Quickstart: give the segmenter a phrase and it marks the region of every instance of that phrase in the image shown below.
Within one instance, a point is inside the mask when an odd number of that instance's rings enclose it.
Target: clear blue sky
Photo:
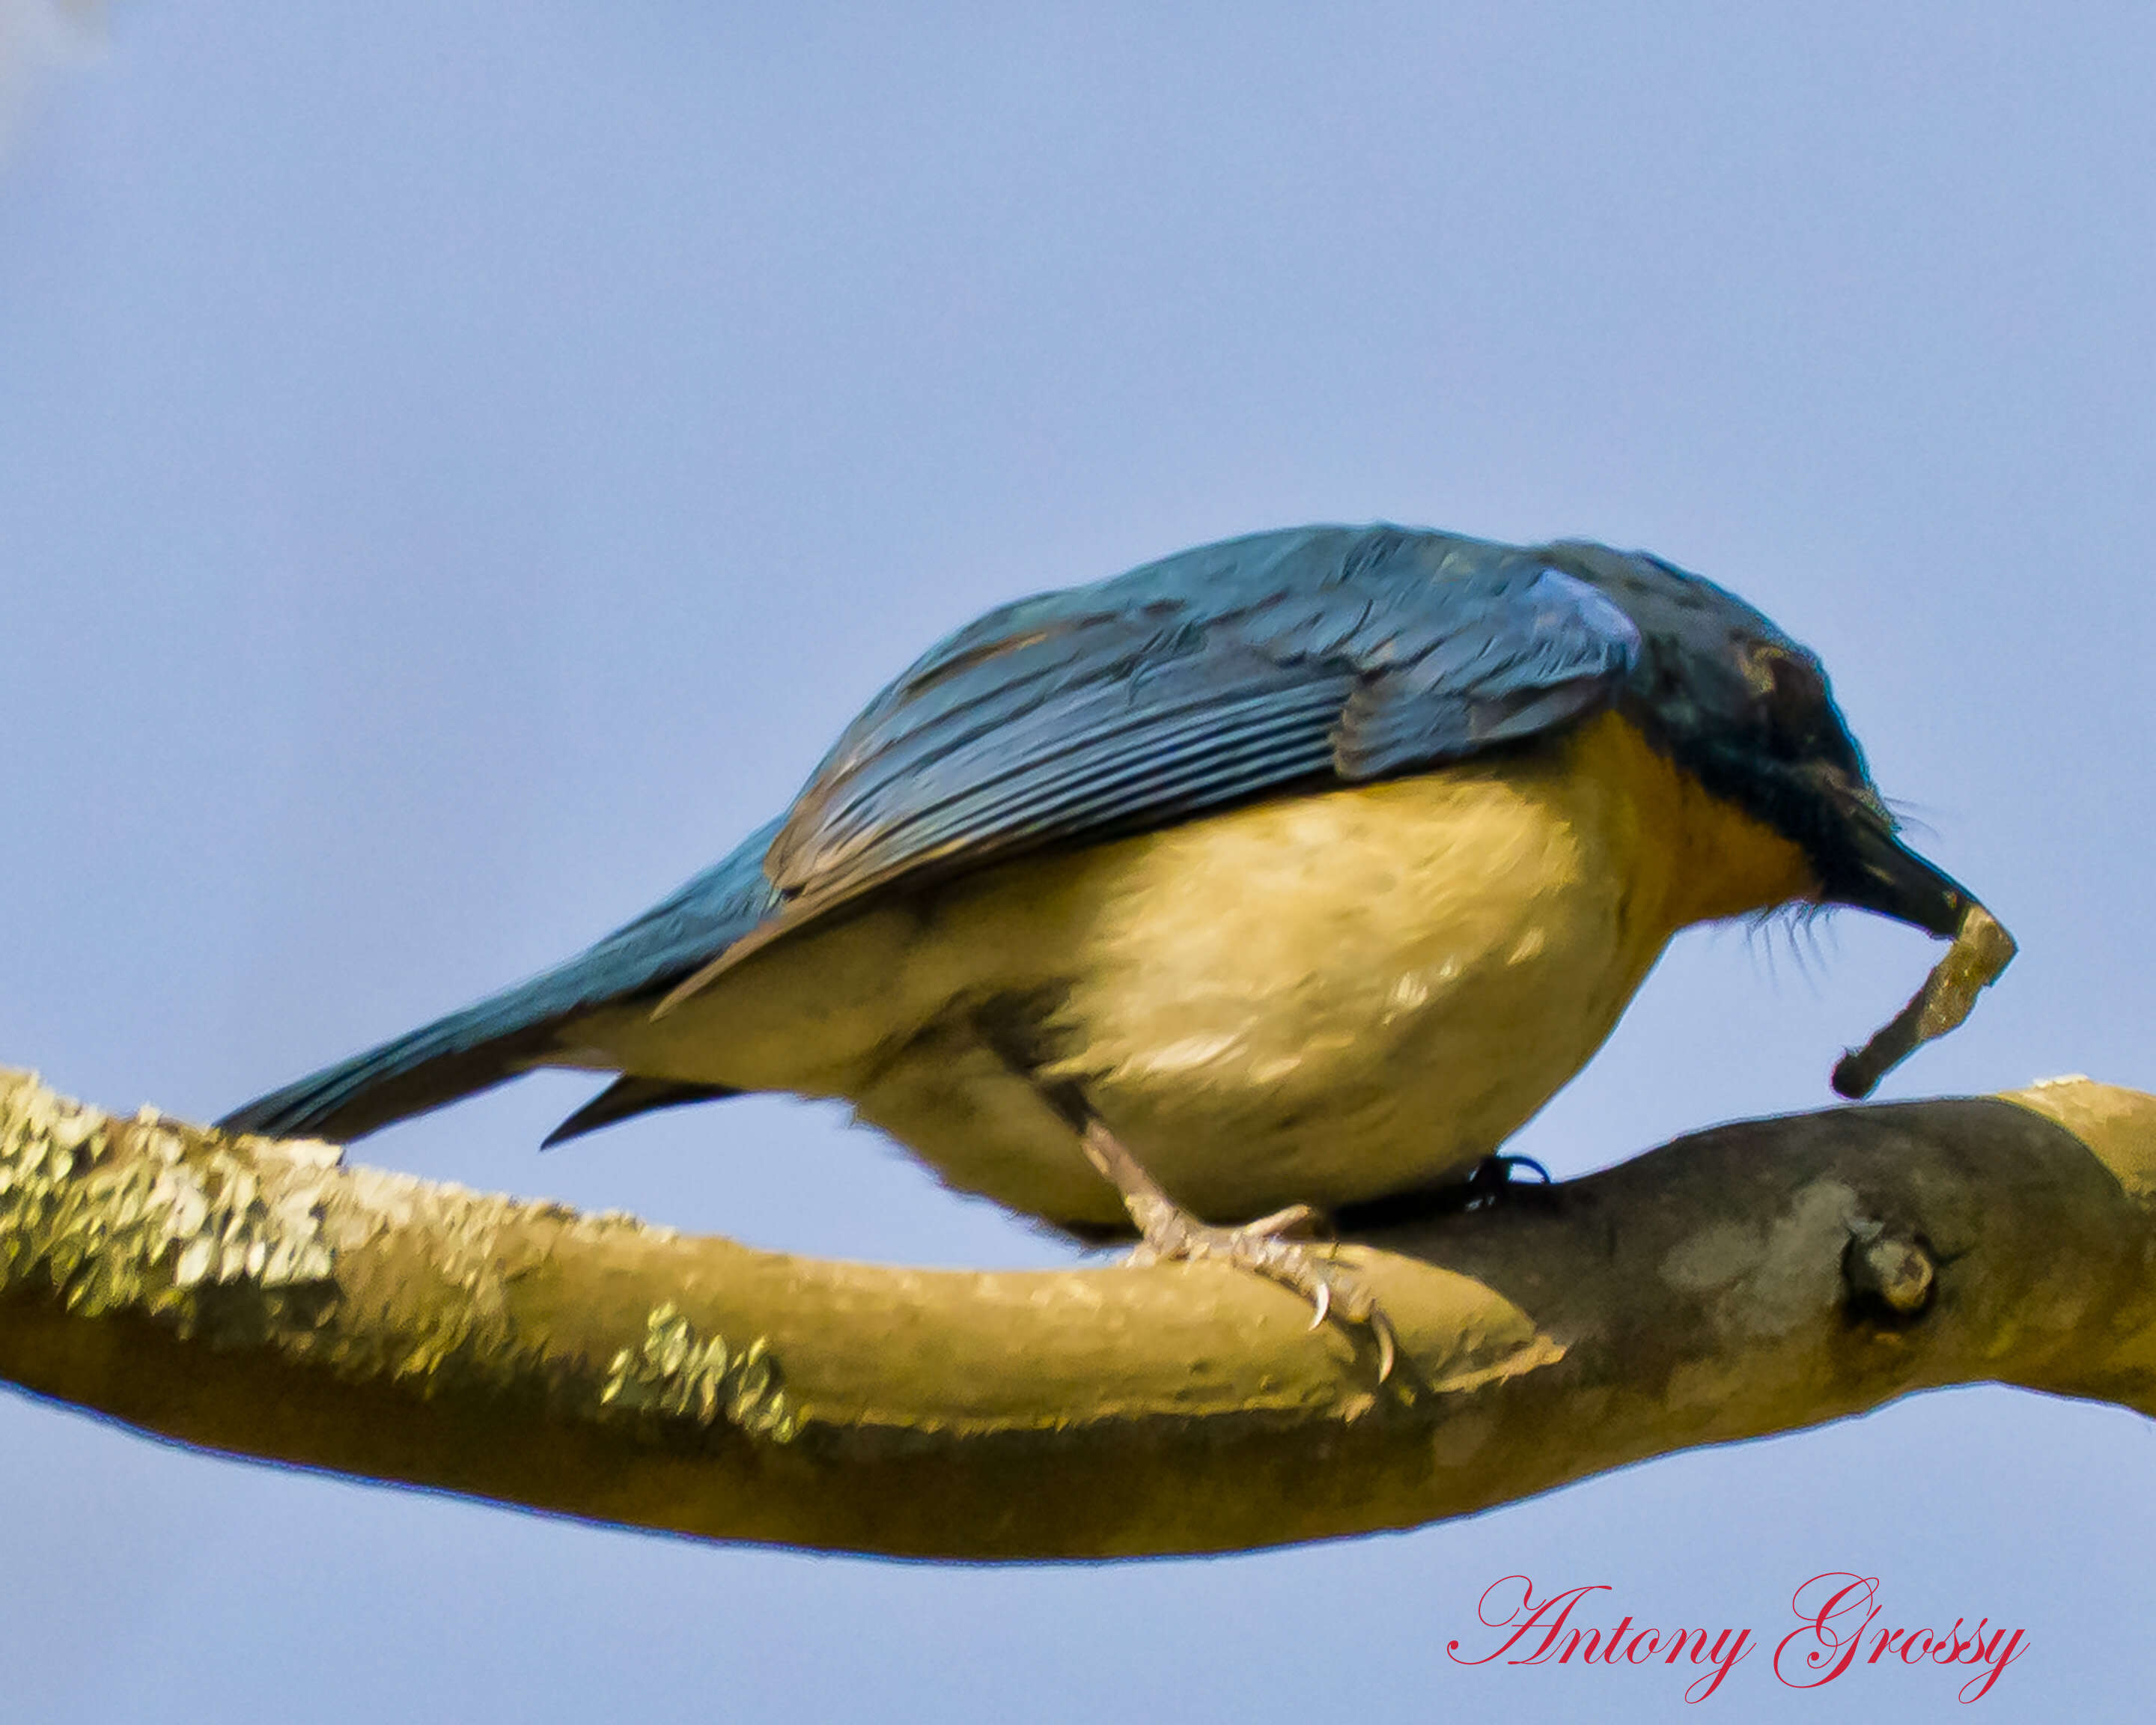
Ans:
[[[1904,1068],[1891,1094],[1991,1090],[2066,1070],[2151,1086],[2152,545],[2156,545],[2156,18],[2144,5],[735,7],[134,3],[115,10],[101,59],[39,80],[0,154],[1,1057],[105,1106],[203,1116],[557,958],[715,857],[783,803],[856,706],[923,644],[988,603],[1240,530],[1378,516],[1514,538],[1576,532],[1655,549],[1734,586],[1822,653],[1882,784],[2022,939],[2023,957],[1966,1029]],[[1928,1397],[1830,1430],[1647,1466],[1462,1524],[1283,1554],[1118,1568],[970,1571],[704,1548],[203,1458],[0,1396],[1,1712],[26,1721],[859,1718],[1668,1719],[1686,1711],[1662,1672],[1460,1670],[1445,1658],[1489,1582],[1606,1583],[1638,1620],[1784,1626],[1794,1585],[1824,1568],[1879,1574],[1891,1617],[2012,1622],[2030,1648],[1980,1708],[1992,1718],[2139,1717],[2156,1589],[2156,1441],[2121,1411],[1988,1389]],[[536,1139],[588,1086],[550,1077],[369,1141],[368,1158],[806,1250],[955,1265],[1056,1262],[1062,1249],[933,1183],[831,1112],[761,1101],[654,1120],[541,1159]],[[1899,1005],[1934,952],[1913,932],[1847,916],[1808,954],[1729,930],[1681,942],[1596,1065],[1528,1131],[1524,1147],[1576,1172],[1718,1118],[1825,1104],[1832,1058]],[[1756,1656],[1707,1707],[1748,1718],[1962,1717],[1943,1672],[1878,1669],[1815,1696],[1782,1691]]]

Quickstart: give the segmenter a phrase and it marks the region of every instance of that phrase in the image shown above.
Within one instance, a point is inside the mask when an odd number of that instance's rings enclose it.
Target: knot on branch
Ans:
[[[1881,1222],[1866,1219],[1854,1224],[1843,1255],[1842,1270],[1851,1315],[1896,1323],[1906,1322],[1921,1315],[1932,1301],[1938,1272],[1932,1251],[1921,1235],[1907,1236],[1890,1230]]]

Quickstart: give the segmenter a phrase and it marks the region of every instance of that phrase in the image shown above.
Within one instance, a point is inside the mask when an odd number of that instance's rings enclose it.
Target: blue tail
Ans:
[[[690,880],[666,900],[566,963],[454,1014],[254,1100],[217,1122],[223,1130],[283,1137],[316,1136],[347,1142],[385,1126],[487,1090],[543,1063],[565,1023],[593,1007],[660,993],[706,964],[773,914],[778,901],[761,864],[779,824],[776,821],[753,834],[726,859]]]

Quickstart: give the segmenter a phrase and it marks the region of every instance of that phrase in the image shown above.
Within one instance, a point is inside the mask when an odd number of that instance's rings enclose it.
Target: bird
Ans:
[[[1674,935],[1694,923],[1846,906],[1955,942],[1903,1014],[1836,1071],[1848,1095],[1960,1018],[2013,953],[2011,938],[1962,886],[1906,845],[1812,654],[1730,591],[1656,557],[1578,540],[1523,546],[1383,523],[1275,530],[1196,547],[1106,580],[1008,603],[942,639],[866,705],[784,812],[661,902],[557,968],[244,1105],[218,1122],[226,1131],[347,1141],[544,1067],[618,1075],[547,1139],[553,1145],[651,1111],[761,1091],[844,1100],[952,1186],[1087,1240],[1137,1235],[1139,1260],[1225,1260],[1376,1332],[1389,1371],[1393,1338],[1371,1292],[1314,1242],[1327,1226],[1503,1172],[1500,1147],[1592,1058]]]

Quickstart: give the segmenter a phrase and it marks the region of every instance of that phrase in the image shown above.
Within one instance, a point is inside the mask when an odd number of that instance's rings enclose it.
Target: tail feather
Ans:
[[[553,1021],[543,1021],[506,1035],[488,1035],[475,1023],[480,1009],[472,1009],[378,1046],[251,1101],[218,1122],[220,1129],[279,1137],[321,1137],[341,1142],[361,1137],[381,1127],[491,1088],[526,1070],[552,1041]]]
[[[630,1076],[623,1076],[563,1121],[542,1142],[542,1149],[552,1148],[639,1114],[730,1097],[742,1093],[730,1086]]]
[[[650,911],[557,969],[250,1101],[218,1122],[225,1130],[283,1137],[319,1136],[341,1142],[495,1086],[547,1061],[565,1024],[591,1008],[663,992],[758,926],[774,911],[778,899],[762,869],[762,859],[777,830],[775,821],[752,835],[726,860],[694,879]],[[608,1111],[593,1126],[668,1102],[649,1100]],[[582,1119],[613,1095],[611,1091],[574,1118]]]

